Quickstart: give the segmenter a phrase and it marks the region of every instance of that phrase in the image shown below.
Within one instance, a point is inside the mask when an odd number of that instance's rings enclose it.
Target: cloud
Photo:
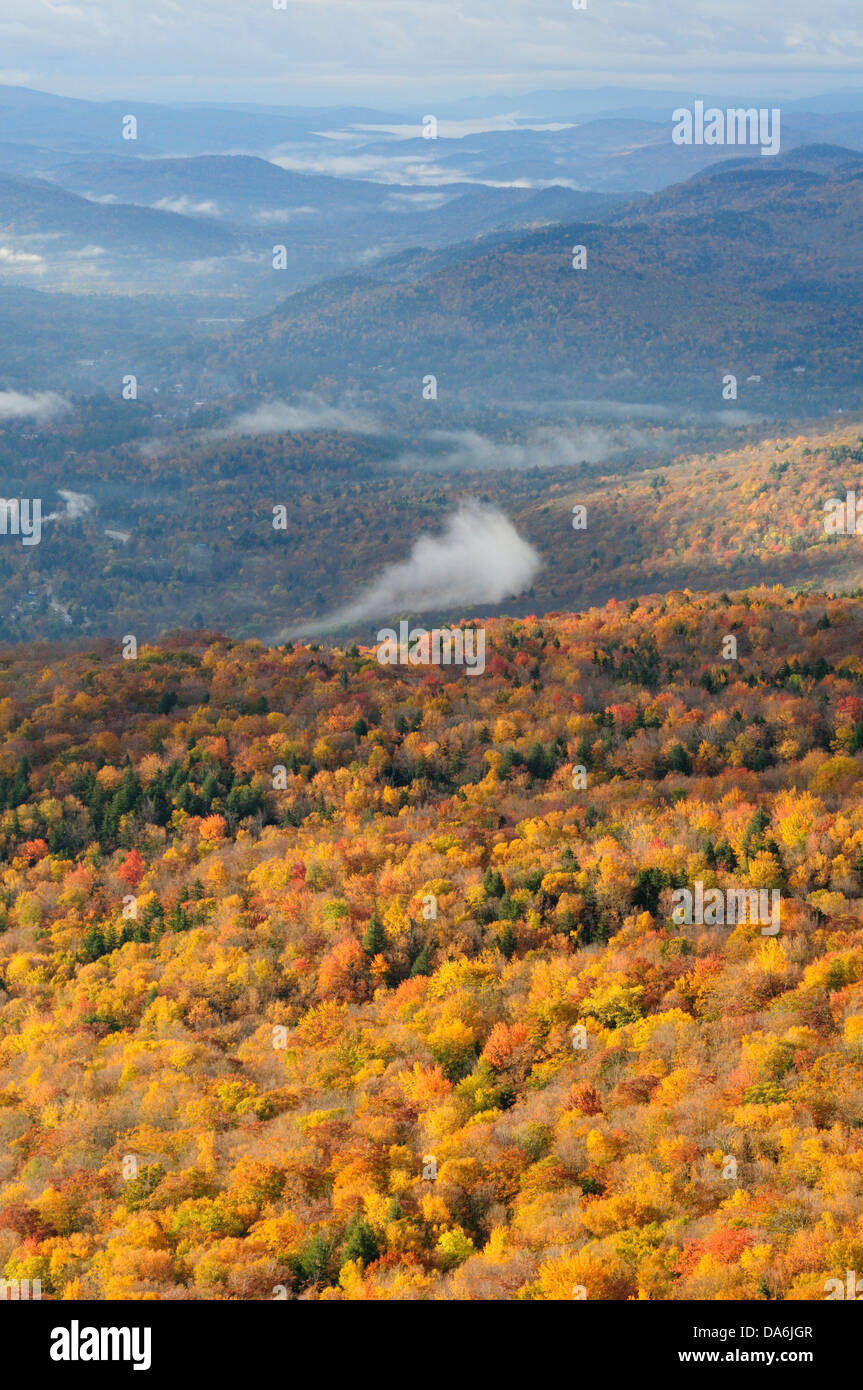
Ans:
[[[561,401],[507,401],[508,408],[530,414],[554,412],[558,416],[599,416],[614,420],[654,421],[668,424],[673,427],[688,424],[721,422],[730,425],[744,425],[762,422],[766,417],[746,410],[726,407],[719,410],[706,410],[683,406],[644,402],[625,402],[600,399],[571,400]],[[639,447],[658,449],[662,447],[655,434],[631,428],[619,428],[613,433],[623,448]]]
[[[66,507],[65,519],[78,520],[92,510],[95,504],[93,498],[86,494],[77,492],[67,489],[58,489],[58,494],[64,502]]]
[[[414,193],[393,193],[382,204],[383,210],[399,212],[436,209],[452,200],[452,195],[445,192],[418,192]]]
[[[335,629],[377,618],[392,618],[404,612],[419,612],[464,605],[495,604],[530,587],[542,563],[533,546],[519,535],[512,523],[499,509],[468,499],[448,519],[442,534],[419,536],[406,559],[387,566],[360,598],[314,623],[288,633],[287,637]]]
[[[89,513],[95,506],[94,499],[87,494],[75,492],[69,489],[58,489],[58,494],[64,503],[64,510],[50,513],[45,519],[60,521],[76,521],[81,519]]]
[[[324,153],[308,154],[295,151],[287,152],[276,150],[269,154],[270,162],[287,171],[368,180],[395,185],[416,184],[439,185],[470,181],[472,175],[438,165],[431,156],[424,158],[418,155],[408,156],[368,153]]]
[[[33,253],[18,252],[7,246],[0,246],[0,265],[25,269],[42,269],[44,265],[43,256]]]
[[[269,434],[294,434],[318,430],[343,431],[354,434],[379,434],[383,429],[376,421],[350,407],[332,406],[313,395],[306,395],[299,404],[275,401],[262,403],[250,410],[238,414],[224,426],[217,429],[190,430],[188,437],[189,443],[202,445],[232,438],[253,437]],[[146,458],[161,458],[171,453],[173,445],[169,438],[153,438],[139,442],[138,451]]]
[[[34,419],[40,423],[48,422],[67,412],[70,408],[64,398],[53,392],[38,392],[29,395],[13,391],[0,392],[0,422],[16,419]]]
[[[319,209],[312,206],[297,206],[299,207],[281,209],[275,208],[263,208],[256,211],[252,214],[252,221],[260,225],[283,222],[299,216],[319,215]]]
[[[513,112],[496,116],[464,120],[438,119],[435,138],[448,139],[460,139],[471,135],[512,131],[555,132],[574,128],[574,123],[530,121],[521,119]],[[351,129],[361,132],[387,134],[402,139],[422,138],[423,128],[422,123],[416,123],[380,125],[357,123]]]
[[[576,467],[585,463],[598,463],[633,448],[656,449],[658,444],[653,435],[628,427],[607,428],[587,426],[568,430],[551,427],[539,428],[522,443],[501,443],[473,431],[434,431],[426,437],[434,446],[443,445],[423,452],[409,451],[398,458],[394,467],[410,471],[471,471],[561,467]]]
[[[296,103],[341,105],[358,100],[396,112],[399,123],[434,109],[433,93],[459,95],[636,81],[656,86],[687,75],[687,83],[732,73],[744,77],[782,77],[781,86],[811,84],[817,76],[835,86],[858,82],[861,51],[859,23],[848,0],[822,0],[816,11],[808,0],[698,0],[668,0],[664,6],[609,0],[576,13],[568,0],[313,0],[292,0],[285,14],[265,0],[94,0],[46,8],[28,0],[4,0],[0,21],[4,62],[12,75],[26,73],[34,86],[50,86],[61,64],[65,91],[88,96],[162,95],[187,102],[237,100],[272,103],[284,102],[286,89]],[[501,98],[500,112],[513,111],[512,96]]]
[[[250,411],[240,414],[223,429],[215,432],[215,437],[250,436],[272,433],[296,433],[314,430],[343,430],[355,433],[377,433],[381,427],[367,417],[349,408],[332,406],[313,396],[308,396],[300,406],[277,402],[263,403]]]
[[[152,204],[153,208],[188,216],[220,216],[220,211],[218,204],[212,200],[198,202],[186,195],[180,195],[175,197],[165,197]]]

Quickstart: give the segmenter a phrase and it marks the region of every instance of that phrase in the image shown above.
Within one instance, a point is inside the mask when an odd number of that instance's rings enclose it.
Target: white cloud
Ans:
[[[294,434],[318,430],[341,431],[356,434],[374,434],[382,432],[380,424],[364,414],[348,406],[332,406],[313,395],[306,395],[298,404],[277,401],[265,402],[237,415],[224,426],[216,429],[190,431],[187,442],[200,444],[232,438],[253,437],[269,434]],[[146,458],[161,458],[173,451],[171,440],[155,438],[143,441],[138,446],[139,452]]]
[[[298,206],[300,207],[278,209],[274,208],[264,208],[252,213],[252,221],[260,225],[266,225],[270,223],[281,223],[297,217],[311,215],[319,215],[320,210],[312,206]]]
[[[92,510],[95,504],[93,498],[86,494],[73,491],[69,489],[58,489],[58,494],[66,505],[65,519],[78,520]]]
[[[183,215],[212,216],[220,216],[220,210],[218,204],[212,200],[197,202],[186,195],[181,195],[174,197],[164,197],[152,205],[155,209],[168,211]]]
[[[520,443],[501,443],[473,431],[436,431],[426,436],[431,443],[444,445],[444,449],[406,451],[394,465],[409,472],[434,470],[459,471],[522,469],[540,467],[575,467],[584,463],[597,463],[635,447],[654,450],[658,445],[652,434],[625,426],[605,427],[587,426],[566,429],[545,426],[536,430]]]
[[[452,199],[452,195],[445,192],[435,192],[392,193],[382,204],[382,208],[387,211],[401,212],[424,211],[435,209],[444,205]]]
[[[0,264],[12,268],[32,270],[42,269],[44,265],[44,260],[42,256],[34,253],[19,252],[7,246],[0,246]]]
[[[377,433],[380,427],[366,416],[349,408],[332,406],[313,396],[307,396],[299,406],[277,401],[262,404],[247,412],[241,413],[223,429],[215,432],[216,437],[251,436],[272,433],[296,433],[314,430],[343,430],[355,433]]]
[[[438,166],[431,157],[424,159],[417,156],[403,156],[383,154],[368,154],[328,153],[310,154],[294,151],[287,152],[276,149],[269,156],[271,162],[288,171],[377,181],[386,184],[421,184],[436,185],[464,181],[470,176]]]
[[[3,0],[0,35],[9,75],[49,89],[61,60],[65,89],[80,95],[160,96],[189,101],[197,99],[284,102],[287,89],[295,102],[333,105],[358,100],[412,117],[434,109],[427,104],[429,93],[519,92],[532,88],[636,82],[659,87],[726,75],[784,75],[796,82],[820,77],[858,81],[863,40],[850,0],[823,0],[816,12],[807,0],[667,0],[661,8],[644,0],[604,0],[575,12],[568,0],[291,0],[283,13],[264,0],[89,0],[84,4]]]
[[[393,618],[404,612],[422,612],[459,606],[496,604],[529,588],[543,563],[532,545],[520,536],[511,522],[500,510],[469,499],[449,517],[441,534],[419,536],[405,560],[389,565],[358,599],[325,617],[286,635],[292,636],[335,629],[373,619]]]
[[[12,391],[0,393],[0,422],[15,419],[34,419],[39,423],[48,422],[67,412],[70,408],[64,398],[53,392],[42,392],[27,394]]]
[[[437,123],[436,136],[440,139],[460,139],[471,135],[507,131],[556,132],[572,128],[574,123],[565,123],[521,121],[516,114],[510,113],[492,117],[463,120],[440,119]],[[350,129],[373,134],[388,134],[400,139],[411,139],[422,138],[422,123],[381,125],[357,123]]]
[[[58,493],[64,504],[64,510],[51,512],[45,519],[61,521],[76,521],[81,519],[94,509],[95,503],[91,496],[68,489],[57,489]]]

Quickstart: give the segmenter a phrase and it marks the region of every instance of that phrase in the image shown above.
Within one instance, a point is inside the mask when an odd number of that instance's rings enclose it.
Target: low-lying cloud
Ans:
[[[320,209],[310,205],[304,205],[290,208],[262,208],[252,213],[251,221],[264,226],[270,223],[281,223],[302,216],[320,216]]]
[[[44,258],[36,253],[20,252],[9,246],[0,246],[0,266],[10,269],[14,268],[31,271],[43,269],[44,264]]]
[[[460,140],[466,136],[490,133],[521,131],[538,132],[557,132],[574,128],[574,122],[547,122],[519,117],[517,111],[498,115],[466,119],[439,119],[436,125],[436,138]],[[391,135],[399,139],[415,140],[423,134],[422,124],[415,123],[373,124],[355,123],[350,129],[369,134]]]
[[[341,431],[354,434],[376,434],[381,432],[380,424],[352,407],[331,405],[310,394],[297,404],[275,401],[262,403],[247,411],[239,413],[220,428],[190,431],[189,442],[199,445],[218,442],[234,438],[252,438],[269,434],[294,434],[320,430]],[[170,438],[154,438],[140,442],[138,451],[146,458],[159,458],[169,454],[174,446]]]
[[[440,166],[431,158],[424,159],[419,156],[400,156],[360,152],[354,153],[314,153],[273,151],[269,156],[270,162],[287,171],[368,180],[382,184],[407,185],[440,185],[474,181],[470,174]]]
[[[732,424],[746,424],[761,421],[764,417],[748,411],[725,408],[715,411],[692,407],[649,402],[628,402],[600,399],[571,399],[567,400],[533,401],[506,400],[506,407],[532,415],[552,412],[561,417],[576,416],[597,416],[614,420],[628,420],[665,422],[673,426],[695,424],[720,420]]]
[[[217,433],[219,437],[240,436],[253,436],[271,433],[297,433],[315,430],[342,430],[355,433],[378,433],[381,427],[364,415],[350,408],[330,405],[316,397],[308,396],[298,405],[275,401],[262,404],[237,416],[225,427]]]
[[[12,391],[0,392],[0,421],[7,421],[17,419],[33,419],[38,423],[45,423],[54,419],[67,412],[70,408],[68,402],[58,394],[50,391],[28,394]]]
[[[69,489],[58,489],[58,494],[64,505],[64,509],[60,511],[53,511],[44,519],[60,521],[76,521],[81,519],[94,509],[95,503],[92,496]]]
[[[469,499],[448,518],[442,534],[419,536],[406,559],[389,565],[357,600],[316,621],[283,635],[289,637],[337,629],[368,620],[390,618],[405,612],[420,612],[465,605],[496,604],[529,588],[543,563],[533,546],[518,534],[511,521],[498,509]]]
[[[196,201],[187,195],[165,196],[152,204],[154,209],[167,211],[186,216],[207,216],[211,217],[220,215],[219,205],[214,201],[210,200]]]
[[[499,442],[475,431],[436,431],[426,436],[434,447],[421,453],[411,450],[400,455],[395,466],[412,472],[436,470],[450,471],[519,470],[530,468],[569,467],[599,463],[636,448],[655,451],[659,446],[653,433],[622,426],[611,428],[584,426],[573,430],[548,426],[538,429],[522,442]]]

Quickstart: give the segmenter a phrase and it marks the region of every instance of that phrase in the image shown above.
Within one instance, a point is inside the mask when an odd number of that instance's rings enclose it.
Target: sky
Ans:
[[[0,81],[78,97],[328,105],[358,103],[395,109],[409,96],[456,100],[470,95],[605,84],[674,88],[699,83],[791,97],[861,85],[863,67],[863,9],[853,0],[691,0],[585,0],[586,9],[574,10],[572,0],[288,0],[286,9],[274,9],[274,0],[0,0]]]

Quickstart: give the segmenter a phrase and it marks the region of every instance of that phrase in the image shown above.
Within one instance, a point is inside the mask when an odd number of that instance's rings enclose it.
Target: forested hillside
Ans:
[[[576,608],[679,586],[710,590],[764,583],[855,589],[863,584],[860,535],[827,533],[825,506],[830,499],[863,494],[863,439],[859,424],[762,437],[752,427],[749,443],[715,452],[671,430],[646,424],[632,431],[570,425],[516,433],[498,418],[485,438],[467,431],[436,439],[431,431],[414,442],[329,429],[224,439],[191,429],[142,454],[140,433],[153,424],[150,406],[136,403],[125,417],[95,404],[85,415],[62,420],[25,449],[41,452],[23,468],[0,434],[0,460],[15,486],[41,494],[45,519],[43,544],[28,548],[10,540],[0,551],[0,638],[14,642],[115,631],[152,637],[172,626],[213,626],[270,642],[297,622],[311,623],[370,585],[389,563],[404,559],[419,536],[438,534],[464,498],[477,498],[502,510],[537,551],[542,563],[530,592],[507,599],[503,610],[511,613]],[[72,466],[66,446],[74,446],[74,480],[84,502],[73,517],[62,500]],[[597,441],[612,455],[604,462],[577,462]],[[377,626],[369,624],[346,635],[370,640]],[[275,505],[285,506],[285,528],[273,528]],[[584,529],[573,529],[574,507],[584,507]],[[112,443],[120,425],[134,438]]]
[[[584,612],[488,624],[486,672],[381,667],[370,649],[262,645],[182,632],[123,661],[119,645],[4,647],[0,667],[0,1062],[0,1268],[6,1278],[41,1278],[44,1297],[63,1299],[824,1299],[825,1281],[861,1267],[863,976],[863,602],[854,597],[796,596],[781,588],[710,597],[684,591]],[[671,919],[672,891],[696,884],[779,892],[781,928],[681,926]]]
[[[859,351],[859,222],[863,175],[858,164],[829,164],[821,171],[790,162],[774,170],[763,160],[753,167],[712,170],[614,213],[610,223],[584,219],[424,254],[405,279],[402,258],[289,297],[271,314],[238,329],[232,340],[214,347],[192,343],[176,360],[278,390],[313,387],[330,378],[342,385],[367,382],[374,370],[383,370],[385,393],[418,391],[423,374],[432,371],[450,394],[478,388],[493,396],[509,389],[536,400],[555,393],[619,400],[721,405],[722,375],[760,376],[762,389],[745,397],[749,409],[768,400],[773,408],[849,406],[856,398]],[[572,252],[581,245],[587,253],[576,266]]]

